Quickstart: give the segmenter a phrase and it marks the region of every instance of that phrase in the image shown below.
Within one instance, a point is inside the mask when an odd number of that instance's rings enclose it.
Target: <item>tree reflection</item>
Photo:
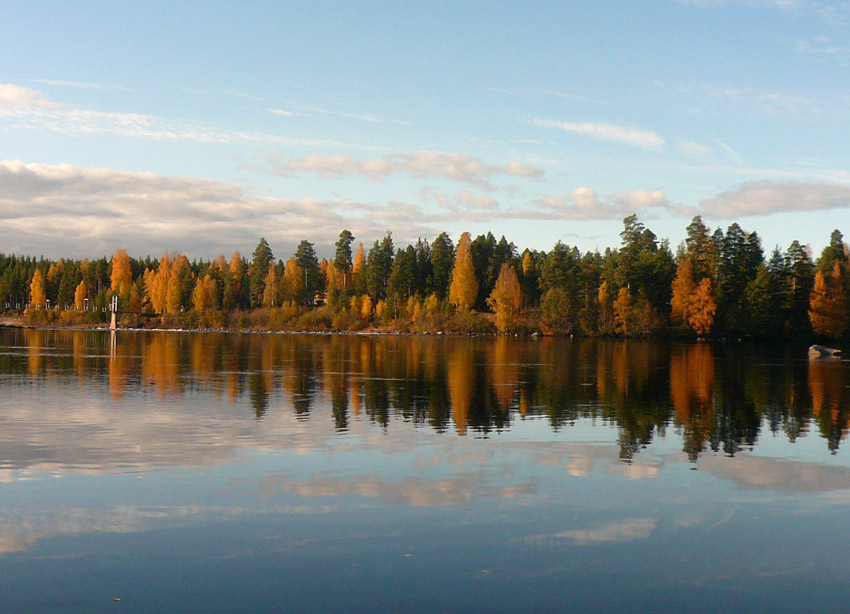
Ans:
[[[826,439],[828,448],[834,454],[839,448],[840,443],[847,434],[848,418],[848,401],[850,396],[846,391],[846,367],[839,361],[821,361],[809,361],[808,373],[809,377],[809,388],[814,412],[820,434]]]
[[[628,462],[672,423],[681,436],[683,449],[693,462],[707,449],[732,455],[755,445],[763,427],[792,441],[814,429],[835,452],[847,433],[850,412],[847,365],[843,362],[805,361],[800,348],[728,344],[666,344],[656,341],[596,339],[516,339],[505,337],[468,338],[381,336],[137,333],[119,330],[113,345],[105,332],[33,329],[2,331],[8,350],[0,355],[1,373],[22,375],[2,381],[4,386],[73,381],[87,386],[102,381],[110,398],[118,402],[135,389],[154,392],[161,400],[193,395],[226,396],[232,404],[249,408],[258,419],[273,411],[290,412],[299,420],[309,420],[314,411],[340,433],[354,428],[362,415],[386,430],[397,420],[462,436],[487,435],[511,428],[512,420],[543,418],[555,432],[587,420],[616,427],[620,458]]]

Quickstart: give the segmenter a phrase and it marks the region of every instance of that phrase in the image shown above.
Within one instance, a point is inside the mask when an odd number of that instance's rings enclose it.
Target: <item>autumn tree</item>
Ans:
[[[279,283],[276,269],[274,264],[270,264],[264,282],[264,291],[262,303],[263,307],[274,307],[278,305],[279,287]]]
[[[83,280],[81,280],[76,289],[74,295],[74,302],[76,310],[84,310],[86,307],[86,300],[88,292],[86,282]]]
[[[604,281],[600,284],[597,296],[597,300],[599,311],[598,329],[601,334],[610,334],[614,332],[614,318],[611,295],[608,282]]]
[[[809,315],[813,329],[817,334],[832,337],[840,337],[848,327],[847,296],[844,290],[844,280],[840,261],[836,259],[833,263],[832,271],[828,278],[819,270],[815,276],[814,287],[811,294]]]
[[[43,274],[40,269],[36,268],[32,276],[30,287],[30,301],[33,306],[45,306],[47,298],[46,297],[45,283]]]
[[[282,292],[284,300],[294,302],[302,302],[303,298],[304,282],[304,275],[303,271],[292,256],[286,263],[284,270],[284,276]]]
[[[689,299],[688,322],[691,327],[698,336],[705,336],[710,330],[714,322],[717,306],[714,296],[711,280],[704,277]]]
[[[494,312],[496,317],[496,325],[499,331],[503,333],[507,332],[514,327],[522,304],[522,294],[516,272],[511,264],[507,262],[502,264],[501,271],[493,290],[486,302]]]
[[[165,313],[168,284],[168,280],[171,274],[171,261],[167,253],[163,255],[156,272],[150,269],[146,270],[144,274],[145,286],[149,302],[154,311],[160,314]]]
[[[352,269],[351,271],[354,288],[356,294],[360,295],[366,293],[366,281],[365,274],[366,258],[364,248],[362,242],[361,242],[353,259]]]
[[[112,260],[111,283],[111,290],[116,293],[122,294],[128,290],[132,284],[132,274],[131,270],[130,259],[125,249],[117,249]]]
[[[462,312],[468,310],[474,305],[478,290],[478,286],[473,265],[471,250],[471,238],[469,232],[464,232],[459,241],[452,274],[452,278],[449,295],[449,302]]]
[[[696,288],[693,275],[693,265],[689,257],[682,257],[679,262],[676,275],[672,284],[671,311],[671,320],[674,326],[681,327],[687,326],[688,322],[688,312],[690,304],[690,298]]]
[[[619,291],[616,299],[613,304],[614,328],[614,332],[619,335],[628,336],[631,331],[631,322],[633,315],[632,299],[628,288],[622,287]]]
[[[192,294],[192,302],[193,308],[197,311],[207,311],[217,309],[217,293],[216,280],[208,274],[196,284]]]
[[[244,272],[245,268],[240,252],[238,250],[233,252],[227,271],[224,278],[224,289],[222,302],[222,306],[226,309],[233,309],[241,306],[243,293]]]

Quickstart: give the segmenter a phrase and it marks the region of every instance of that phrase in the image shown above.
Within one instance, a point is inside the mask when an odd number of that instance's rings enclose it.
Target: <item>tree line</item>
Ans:
[[[127,321],[138,324],[131,314],[156,314],[164,325],[346,331],[373,328],[414,332],[483,332],[637,336],[660,335],[791,338],[811,336],[842,338],[849,328],[850,288],[848,248],[840,231],[832,231],[829,243],[817,258],[795,239],[784,252],[777,246],[766,258],[758,233],[745,231],[736,223],[712,231],[698,215],[687,227],[685,241],[673,252],[666,240],[661,240],[634,215],[624,218],[620,247],[584,252],[559,241],[550,251],[522,250],[501,236],[461,234],[456,245],[445,231],[432,240],[396,248],[390,231],[367,250],[348,229],[340,232],[333,258],[319,260],[312,242],[303,240],[288,260],[276,259],[269,243],[262,237],[249,260],[236,251],[228,259],[222,254],[212,261],[188,259],[185,254],[165,254],[161,259],[131,257],[121,248],[110,259],[54,260],[0,254],[0,295],[10,309],[29,307],[25,317],[33,323],[94,323],[115,295]],[[71,308],[58,315],[43,307]]]

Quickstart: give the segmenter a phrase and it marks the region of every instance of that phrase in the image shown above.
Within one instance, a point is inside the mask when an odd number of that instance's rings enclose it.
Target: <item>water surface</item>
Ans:
[[[850,469],[844,441],[850,416],[850,362],[808,362],[803,347],[657,343],[646,341],[161,333],[1,330],[0,335],[0,611],[377,611],[714,611],[836,611],[850,598],[850,520]]]

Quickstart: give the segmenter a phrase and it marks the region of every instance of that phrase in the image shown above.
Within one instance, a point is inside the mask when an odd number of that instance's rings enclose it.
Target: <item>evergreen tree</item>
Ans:
[[[351,245],[355,237],[350,231],[346,229],[341,232],[338,240],[335,245],[336,249],[334,261],[334,265],[343,275],[342,290],[348,289],[353,263]]]
[[[452,242],[447,233],[443,232],[432,242],[430,252],[431,258],[432,272],[431,285],[429,289],[429,293],[436,294],[441,301],[446,299],[448,295],[451,281],[451,276],[454,264],[454,247]]]
[[[269,265],[273,262],[274,258],[273,252],[265,238],[261,238],[253,253],[251,265],[249,271],[249,285],[250,307],[258,307],[262,305],[265,283],[265,279],[268,272]]]
[[[369,252],[366,265],[366,278],[368,293],[377,301],[386,299],[390,275],[392,271],[394,249],[390,232],[389,231],[381,242],[376,241]]]
[[[296,264],[300,267],[304,274],[304,298],[305,304],[310,305],[314,304],[316,294],[324,290],[322,282],[323,278],[320,269],[318,260],[314,250],[313,244],[303,239],[297,249],[295,255]]]
[[[405,250],[399,249],[392,265],[388,285],[389,296],[397,300],[402,299],[406,301],[415,291],[416,253],[413,246],[408,246]]]

